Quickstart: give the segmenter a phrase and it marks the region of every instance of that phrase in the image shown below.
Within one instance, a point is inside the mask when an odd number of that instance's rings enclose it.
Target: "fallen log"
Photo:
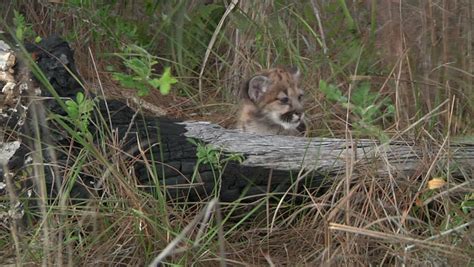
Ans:
[[[427,150],[411,142],[394,141],[382,144],[374,140],[362,139],[354,140],[261,135],[250,134],[224,128],[208,122],[185,122],[162,117],[149,117],[119,101],[105,101],[101,100],[94,111],[90,125],[90,131],[94,137],[93,146],[104,153],[102,161],[91,155],[87,161],[99,160],[94,168],[84,165],[79,178],[70,195],[81,198],[103,191],[103,184],[112,177],[118,179],[119,174],[130,174],[140,185],[153,191],[160,187],[172,199],[198,200],[216,195],[223,201],[234,201],[245,196],[251,199],[273,193],[296,192],[303,187],[318,188],[338,176],[359,174],[369,172],[392,177],[403,176],[418,176],[433,170],[433,161],[442,169],[451,166],[450,172],[471,175],[474,171],[474,145],[466,143],[444,144],[437,149]],[[37,117],[4,115],[8,120],[1,133],[5,140],[4,146],[17,151],[6,156],[8,172],[13,175],[27,169],[29,156],[39,152],[34,146],[34,122],[42,112],[67,115],[49,92],[41,85],[40,97],[34,95],[32,91],[38,92],[35,86],[31,86],[29,77],[18,77],[30,72],[15,70],[10,66],[6,71],[15,76],[15,81],[9,80],[9,101],[20,95],[29,100],[22,104],[28,114],[32,113]],[[60,192],[67,180],[62,177],[68,174],[83,145],[57,121],[52,120],[39,132],[44,143],[41,151],[47,175],[47,186],[52,193]],[[28,50],[60,97],[72,97],[84,90],[70,73],[75,74],[73,54],[67,43],[55,37],[43,40],[39,45],[28,45]],[[29,87],[28,94],[10,91]],[[111,167],[119,157],[124,166]],[[13,141],[20,141],[20,147],[9,145]],[[11,53],[12,49],[2,49],[0,53]],[[6,137],[18,136],[15,140]],[[103,140],[105,134],[109,141]],[[17,118],[24,118],[26,123]]]

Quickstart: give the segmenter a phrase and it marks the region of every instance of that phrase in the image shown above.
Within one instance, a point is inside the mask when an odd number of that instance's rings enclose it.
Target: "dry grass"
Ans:
[[[0,263],[5,264],[21,263],[27,265],[149,265],[161,252],[166,262],[178,265],[282,266],[427,265],[465,266],[472,264],[474,240],[472,209],[465,214],[461,209],[461,202],[474,192],[472,172],[460,173],[440,159],[450,153],[447,147],[453,136],[474,134],[474,106],[473,5],[470,0],[398,1],[346,1],[358,34],[352,34],[347,17],[342,16],[340,1],[316,1],[303,4],[290,1],[241,1],[228,18],[222,12],[223,25],[208,34],[218,38],[195,48],[207,52],[190,71],[192,53],[172,44],[181,37],[177,28],[174,33],[147,15],[144,3],[113,5],[112,12],[139,24],[141,18],[153,22],[145,35],[155,41],[147,47],[168,65],[172,65],[180,83],[167,98],[152,92],[146,102],[166,110],[172,116],[214,121],[225,126],[233,125],[235,110],[235,90],[242,79],[256,70],[276,64],[295,64],[302,68],[312,135],[347,138],[348,142],[359,137],[352,124],[360,118],[339,104],[327,100],[317,87],[321,79],[336,85],[346,96],[356,90],[361,80],[371,81],[371,91],[390,98],[395,106],[394,119],[376,122],[393,140],[417,141],[426,156],[417,173],[401,175],[395,171],[382,175],[348,157],[345,175],[333,178],[332,187],[322,193],[307,189],[299,203],[276,203],[266,197],[252,204],[204,202],[200,203],[173,203],[143,192],[130,175],[129,164],[125,158],[117,157],[112,161],[87,155],[83,170],[102,181],[105,194],[82,205],[66,200],[43,206],[43,210],[28,209],[29,229],[23,229],[15,223],[0,227]],[[115,29],[104,29],[102,38],[94,37],[93,29],[106,28],[89,8],[71,9],[62,4],[16,2],[4,5],[0,13],[10,20],[13,8],[21,10],[38,35],[59,34],[68,38],[74,48],[78,70],[83,77],[94,84],[101,83],[106,95],[130,98],[110,77],[107,64],[120,65],[118,59],[105,55],[119,50],[118,45],[133,41],[129,36],[111,36]],[[177,25],[188,26],[182,14],[191,16],[193,8],[204,5],[199,1],[190,1],[180,7],[169,3],[158,6],[168,13]],[[119,150],[118,140],[109,137],[104,155],[112,155]],[[433,177],[442,177],[448,183],[439,189],[428,189],[427,184]],[[72,177],[75,169],[62,169],[65,176]],[[15,203],[18,196],[10,195],[5,202]],[[350,53],[350,47],[356,45],[363,49]],[[153,15],[163,18],[157,10]]]

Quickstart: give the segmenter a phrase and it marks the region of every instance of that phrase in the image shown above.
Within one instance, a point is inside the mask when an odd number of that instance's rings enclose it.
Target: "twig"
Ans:
[[[88,48],[88,51],[90,55],[91,60],[93,64],[94,70],[96,74],[101,92],[103,98],[106,99],[102,84],[94,58],[91,50],[89,46]],[[111,130],[113,129],[111,115],[110,115],[111,113],[109,109],[107,101],[104,101],[105,107],[107,111],[107,115],[109,120],[109,125]]]
[[[199,75],[198,85],[199,91],[199,96],[202,101],[202,78],[205,68],[208,59],[213,46],[217,38],[217,36],[221,29],[225,20],[232,10],[234,9],[238,2],[238,0],[232,0],[218,24],[215,30],[206,50],[204,58]]]
[[[392,242],[399,242],[416,243],[412,246],[416,245],[427,248],[435,250],[439,252],[448,253],[456,253],[457,256],[465,258],[467,257],[461,253],[462,251],[455,247],[443,244],[431,242],[426,240],[422,240],[405,236],[398,234],[393,234],[381,232],[345,225],[334,223],[329,223],[329,230],[335,230],[342,231],[350,233],[372,237],[386,240]],[[473,222],[469,222],[470,225]]]
[[[159,266],[159,265],[168,255],[173,254],[173,250],[177,245],[186,235],[189,232],[194,228],[201,219],[206,217],[209,218],[209,215],[212,209],[217,205],[218,201],[214,198],[207,204],[206,208],[201,211],[181,232],[181,233],[176,236],[149,265],[151,267]],[[202,222],[205,223],[205,221]]]
[[[436,239],[457,231],[467,227],[473,224],[474,224],[474,223],[473,219],[472,221],[466,223],[440,233],[440,234],[435,235],[428,238],[423,241],[428,241]],[[410,250],[415,247],[415,244],[411,244],[413,245],[409,245],[405,248],[405,252],[406,251]]]
[[[315,0],[311,0],[311,3],[318,25],[319,32],[321,37],[323,52],[324,55],[327,55],[328,48],[327,47],[325,38],[325,34],[323,29],[319,10],[316,4]]]

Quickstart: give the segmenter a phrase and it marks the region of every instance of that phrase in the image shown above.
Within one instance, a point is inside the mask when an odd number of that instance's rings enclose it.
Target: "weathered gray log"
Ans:
[[[314,170],[324,173],[344,173],[347,164],[354,164],[358,167],[366,166],[379,173],[413,173],[429,166],[435,158],[441,163],[451,163],[472,171],[474,167],[474,144],[464,143],[458,143],[432,150],[427,154],[413,143],[397,141],[383,144],[375,140],[361,139],[350,140],[330,138],[311,138],[284,136],[259,135],[244,133],[234,130],[229,130],[207,122],[183,122],[187,131],[185,136],[198,139],[228,153],[240,153],[247,156],[243,164],[248,166],[297,171],[301,169]]]

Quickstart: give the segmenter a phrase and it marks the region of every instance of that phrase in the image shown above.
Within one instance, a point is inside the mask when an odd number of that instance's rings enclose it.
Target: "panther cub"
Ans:
[[[297,68],[274,68],[260,72],[247,81],[241,89],[241,107],[237,124],[237,128],[245,132],[249,132],[261,134],[292,135],[296,136],[302,135],[306,128],[304,120],[304,110],[302,102],[303,90],[298,88],[298,84],[300,73]]]

